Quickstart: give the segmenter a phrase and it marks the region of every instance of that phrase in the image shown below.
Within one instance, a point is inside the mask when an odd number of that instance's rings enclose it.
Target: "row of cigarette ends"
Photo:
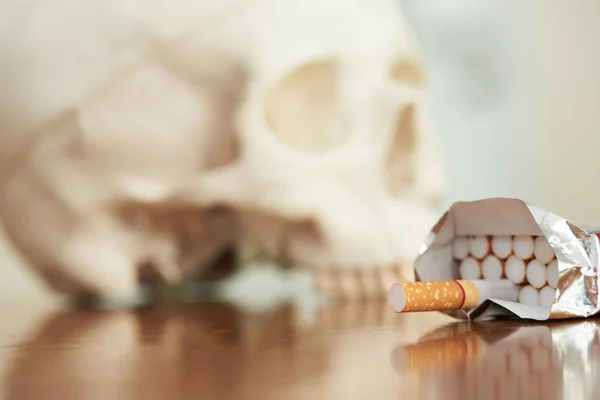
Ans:
[[[459,278],[466,280],[475,280],[482,279],[488,281],[507,279],[521,287],[519,295],[519,303],[534,306],[550,307],[554,301],[556,289],[559,278],[557,261],[553,250],[544,236],[492,236],[476,235],[474,236],[459,236],[455,237],[452,244],[453,256],[459,266]]]

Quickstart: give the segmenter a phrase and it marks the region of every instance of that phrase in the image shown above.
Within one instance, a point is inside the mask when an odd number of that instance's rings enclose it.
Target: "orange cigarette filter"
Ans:
[[[388,293],[388,302],[391,308],[397,312],[414,312],[435,311],[452,310],[472,308],[478,305],[480,298],[480,293],[479,289],[472,281],[466,280],[453,280],[449,281],[413,282],[398,282],[393,285]]]

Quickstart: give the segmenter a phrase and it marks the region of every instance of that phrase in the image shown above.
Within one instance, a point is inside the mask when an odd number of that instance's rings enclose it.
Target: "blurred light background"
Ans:
[[[447,171],[448,191],[444,207],[455,201],[495,196],[521,198],[577,222],[600,220],[599,187],[596,181],[600,168],[596,155],[600,146],[600,135],[596,132],[600,126],[600,45],[600,3],[588,1],[531,0],[526,2],[459,0],[449,2],[442,0],[401,0],[421,43],[430,79],[430,115],[432,126],[440,142]],[[17,296],[33,301],[46,302],[50,293],[27,270],[20,267],[22,260],[0,235],[0,299],[7,300]],[[14,0],[0,0],[0,24],[3,8],[8,8]]]

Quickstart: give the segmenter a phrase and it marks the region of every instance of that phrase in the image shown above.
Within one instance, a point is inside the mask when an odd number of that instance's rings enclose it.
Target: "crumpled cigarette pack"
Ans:
[[[440,219],[426,238],[415,261],[414,267],[417,281],[434,281],[459,279],[459,264],[453,255],[453,242],[457,237],[494,236],[544,236],[555,253],[558,271],[558,280],[553,303],[549,306],[537,306],[498,299],[487,299],[474,308],[465,310],[442,311],[447,314],[457,318],[471,320],[506,318],[515,319],[549,320],[575,318],[584,318],[600,314],[599,280],[600,244],[597,234],[598,230],[592,227],[582,228],[553,213],[518,199],[504,198],[492,198],[481,200],[455,203]]]

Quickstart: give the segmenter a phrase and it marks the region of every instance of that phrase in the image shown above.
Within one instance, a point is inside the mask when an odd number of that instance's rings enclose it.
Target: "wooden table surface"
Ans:
[[[395,315],[383,303],[337,305],[309,311],[290,306],[282,306],[267,312],[251,314],[226,304],[167,305],[130,311],[56,310],[51,312],[5,305],[5,312],[0,314],[0,398],[5,399],[415,399],[575,399],[597,399],[600,394],[600,323],[593,320],[546,323],[491,322],[476,324],[459,323],[438,313]]]

